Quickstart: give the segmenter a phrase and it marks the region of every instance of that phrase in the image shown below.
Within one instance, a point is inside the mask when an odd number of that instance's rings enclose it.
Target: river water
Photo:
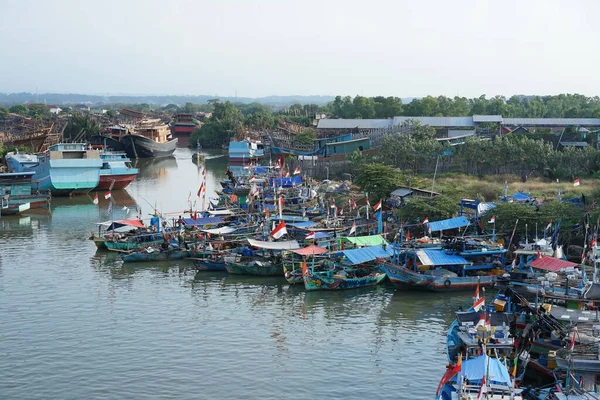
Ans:
[[[397,291],[388,285],[347,292],[305,292],[303,288],[289,287],[283,278],[229,276],[225,273],[197,273],[184,261],[176,263],[124,265],[114,254],[97,250],[88,238],[98,222],[109,219],[106,201],[100,193],[100,205],[94,205],[91,196],[53,199],[51,212],[0,218],[0,399],[299,399],[330,398],[359,399],[431,399],[445,368],[445,332],[457,307],[469,304],[471,293],[450,295]],[[136,205],[146,219],[154,208],[168,213],[185,209],[191,192],[193,202],[202,174],[191,160],[191,150],[178,148],[173,158],[160,160],[139,160],[140,176],[126,191],[114,191],[113,218],[136,217]],[[214,156],[206,161],[209,198],[226,170],[227,158]]]

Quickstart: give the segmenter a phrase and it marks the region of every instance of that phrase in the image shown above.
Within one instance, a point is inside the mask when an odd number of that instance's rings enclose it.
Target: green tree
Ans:
[[[369,198],[373,201],[386,200],[392,191],[396,189],[399,184],[401,175],[396,169],[390,166],[382,164],[368,164],[362,166],[356,177],[355,183],[360,187],[362,191],[369,193]]]
[[[98,123],[90,114],[86,113],[85,114],[78,111],[75,111],[69,118],[69,120],[64,132],[65,139],[69,140],[73,140],[79,136],[83,132],[85,136],[84,137],[88,138],[99,133],[100,127]]]
[[[41,104],[32,104],[34,105],[30,105],[28,111],[28,115],[35,119],[43,119],[48,117],[51,115],[50,112],[49,108],[45,105]]]
[[[28,108],[25,106],[21,104],[16,104],[18,105],[14,105],[9,108],[9,112],[12,113],[22,115],[27,115],[28,113]]]
[[[0,118],[4,119],[5,118],[7,117],[9,112],[8,111],[8,110],[2,107],[0,107]]]

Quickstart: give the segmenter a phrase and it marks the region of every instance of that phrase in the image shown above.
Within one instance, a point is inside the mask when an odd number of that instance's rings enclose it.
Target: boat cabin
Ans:
[[[0,196],[7,198],[9,196],[23,196],[30,195],[36,185],[32,180],[32,176],[36,173],[32,171],[28,171],[26,172],[4,173],[0,175]]]

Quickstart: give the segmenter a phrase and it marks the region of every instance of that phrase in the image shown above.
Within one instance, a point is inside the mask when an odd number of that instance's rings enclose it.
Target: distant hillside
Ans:
[[[112,104],[116,103],[125,104],[135,104],[144,103],[156,105],[162,105],[173,104],[182,105],[188,102],[198,104],[203,104],[216,97],[208,95],[188,96],[162,95],[158,96],[142,95],[112,95],[108,96],[77,94],[69,94],[47,93],[40,94],[26,93],[0,93],[0,105],[9,105],[13,104],[34,103],[57,104],[55,105],[86,103],[87,104]],[[312,104],[323,105],[333,100],[333,96],[299,96],[269,96],[256,98],[242,97],[217,97],[222,101],[228,101],[244,103],[250,103],[255,102],[276,107],[283,107],[298,103],[301,104]]]

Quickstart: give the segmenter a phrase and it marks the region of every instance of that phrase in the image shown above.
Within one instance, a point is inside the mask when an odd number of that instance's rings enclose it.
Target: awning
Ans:
[[[567,269],[572,268],[578,265],[577,263],[567,261],[551,257],[544,256],[540,256],[528,264],[534,268],[541,269],[554,272],[558,272]]]
[[[224,227],[212,229],[203,229],[202,231],[206,233],[217,235],[222,235],[231,233],[235,231],[236,231],[236,229],[231,227],[226,226]]]
[[[102,223],[99,223],[99,225],[106,226],[108,231],[109,230],[113,230],[121,227],[128,226],[139,228],[143,228],[145,227],[142,221],[137,219],[132,219],[130,220],[107,221]]]
[[[458,374],[457,381],[461,382],[464,376],[471,382],[480,382],[485,375],[488,383],[511,384],[511,379],[507,368],[499,359],[488,357],[486,354],[481,356],[463,361],[461,366],[461,370]]]
[[[420,262],[424,265],[433,266],[456,265],[466,265],[470,263],[467,260],[460,256],[451,254],[447,254],[445,250],[433,249],[423,249],[415,251]]]
[[[365,247],[357,249],[347,250],[341,251],[352,264],[359,264],[377,259],[378,258],[390,258],[393,254],[393,250],[390,245],[385,247],[381,246],[374,246],[370,247]]]
[[[294,253],[305,256],[312,255],[316,255],[326,253],[328,252],[328,250],[319,246],[311,245],[304,248],[299,249],[295,250],[292,250]]]
[[[312,227],[318,225],[318,223],[317,222],[309,221],[304,221],[300,222],[295,222],[287,224],[289,226],[295,227],[298,228],[307,228]]]
[[[279,242],[272,242],[249,239],[248,237],[248,241],[251,246],[258,247],[263,249],[276,250],[290,250],[299,249],[300,247],[296,240],[285,241]]]
[[[386,245],[390,244],[380,235],[373,235],[369,236],[359,236],[353,237],[351,236],[343,238],[343,240],[347,241],[359,246],[369,246]]]
[[[332,234],[327,232],[315,232],[314,235],[314,239],[321,239],[328,238],[332,236]]]
[[[515,201],[528,201],[532,199],[532,197],[527,194],[522,192],[515,193],[517,194],[507,196]]]
[[[467,226],[471,223],[469,221],[465,216],[457,217],[439,221],[432,222],[428,223],[430,232],[449,230]]]
[[[199,218],[195,219],[189,218],[182,218],[184,225],[189,226],[201,226],[217,224],[225,222],[219,217],[205,217],[203,218]]]

